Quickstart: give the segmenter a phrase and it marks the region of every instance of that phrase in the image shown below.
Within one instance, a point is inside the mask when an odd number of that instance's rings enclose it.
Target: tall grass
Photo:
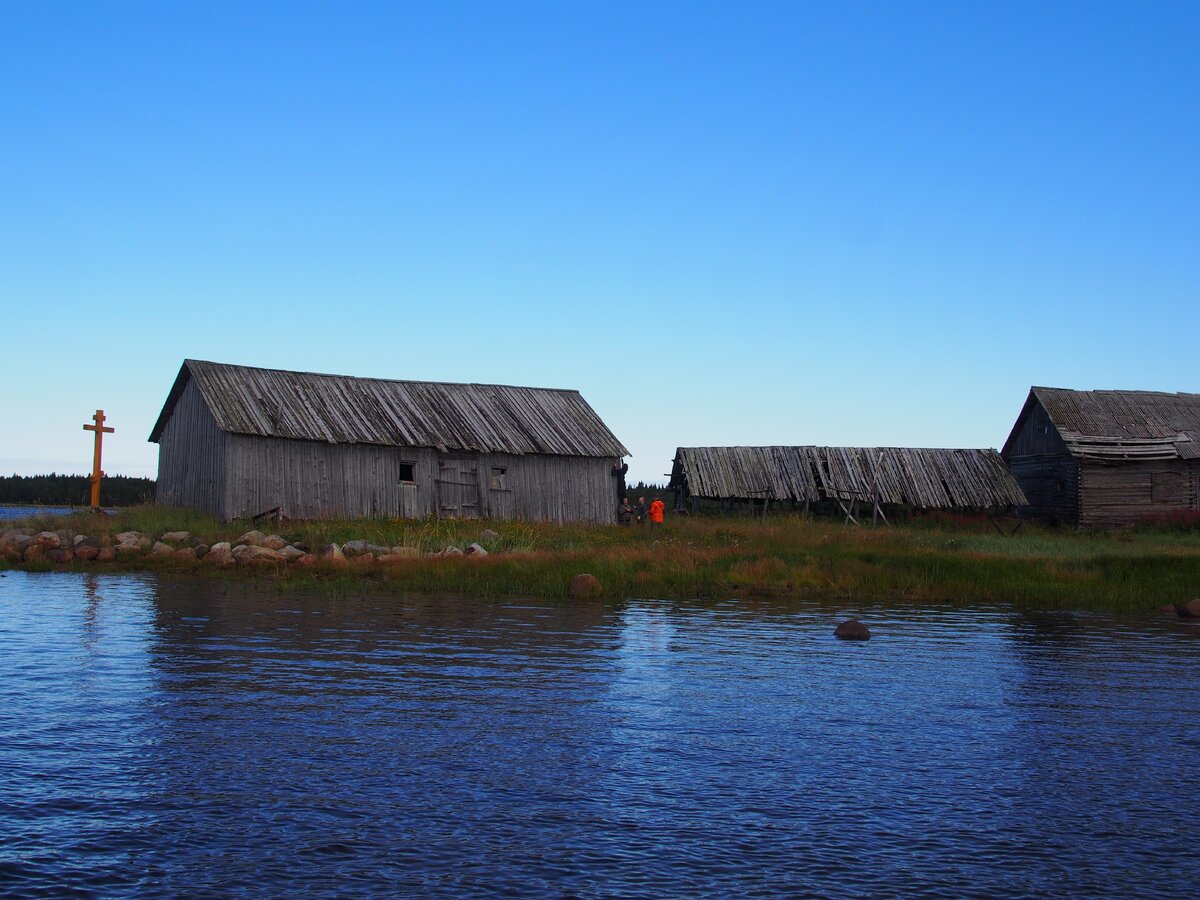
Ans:
[[[367,580],[398,591],[565,597],[571,577],[584,571],[596,575],[608,597],[652,596],[667,598],[790,596],[866,601],[949,602],[1000,601],[1041,606],[1138,610],[1200,596],[1200,533],[1155,527],[1110,533],[1059,531],[1030,527],[1005,538],[984,521],[921,521],[901,526],[862,530],[832,522],[780,516],[764,522],[742,518],[676,518],[661,528],[447,520],[339,520],[283,523],[259,528],[312,546],[358,539],[386,546],[405,545],[426,554],[479,541],[490,553],[483,559],[421,555],[399,564],[363,566],[322,563],[311,569],[216,571],[203,565],[145,558],[120,561],[110,566],[193,571],[219,577],[256,577],[291,587],[306,585],[346,591]],[[223,524],[199,514],[150,506],[131,508],[113,516],[84,514],[36,519],[33,526],[106,536],[124,530],[142,531],[154,537],[171,530],[188,530],[207,543],[235,538],[252,525],[246,522]]]

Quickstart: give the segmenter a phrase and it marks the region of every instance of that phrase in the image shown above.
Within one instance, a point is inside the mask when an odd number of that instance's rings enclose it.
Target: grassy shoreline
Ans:
[[[422,554],[397,564],[322,561],[308,568],[289,566],[219,569],[200,561],[137,556],[106,563],[0,563],[5,568],[107,572],[155,571],[218,578],[249,578],[288,589],[349,590],[364,583],[398,592],[566,598],[571,577],[584,571],[599,578],[605,598],[651,597],[682,599],[741,597],[789,597],[856,602],[944,603],[1005,602],[1026,606],[1124,611],[1148,610],[1200,596],[1200,532],[1152,528],[1099,534],[1027,528],[1009,538],[996,533],[986,521],[923,522],[875,529],[850,528],[835,523],[780,516],[764,523],[744,518],[675,518],[659,529],[515,522],[380,520],[288,522],[260,529],[313,546],[356,539],[415,548]],[[106,540],[119,531],[140,531],[154,538],[167,531],[187,530],[205,543],[233,539],[253,526],[245,521],[223,524],[194,512],[150,507],[132,507],[111,515],[78,514],[6,521],[0,528],[31,527],[40,530],[66,529]],[[488,527],[500,536],[481,540],[490,553],[484,558],[428,555],[447,547],[477,542]]]

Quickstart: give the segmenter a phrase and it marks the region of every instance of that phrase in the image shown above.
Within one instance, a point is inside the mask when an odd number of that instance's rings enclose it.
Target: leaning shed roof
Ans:
[[[149,439],[157,443],[175,405],[189,381],[194,381],[220,429],[232,433],[301,440],[525,454],[616,457],[630,454],[577,391],[495,385],[439,383],[362,378],[237,366],[196,360],[185,360]]]
[[[763,447],[708,447],[678,448],[672,475],[672,486],[685,477],[691,494],[708,498],[742,498],[766,496],[773,500],[870,499],[877,496],[882,503],[909,504],[920,508],[991,507],[1026,504],[1026,499],[1002,459],[993,449],[969,449],[859,448],[802,446],[771,446]]]
[[[1041,404],[1072,455],[1080,458],[1113,460],[1144,459],[1200,458],[1200,394],[1141,391],[1082,391],[1034,386],[1003,450],[1007,454],[1035,403]]]

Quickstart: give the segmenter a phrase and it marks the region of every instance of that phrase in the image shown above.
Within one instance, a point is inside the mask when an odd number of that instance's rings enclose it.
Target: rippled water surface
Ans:
[[[7,572],[0,579],[0,892],[125,894],[654,896],[810,893],[846,895],[1193,895],[1196,879],[1190,850],[1200,807],[1193,771],[1200,745],[1195,692],[1200,650],[1196,627],[1177,620],[981,609],[862,608],[876,635],[868,644],[838,643],[831,633],[844,610],[796,603],[568,604],[406,598],[289,596],[218,582]]]
[[[35,516],[52,515],[66,515],[86,510],[85,508],[75,507],[33,506],[8,506],[0,505],[0,521],[12,519],[22,519]]]

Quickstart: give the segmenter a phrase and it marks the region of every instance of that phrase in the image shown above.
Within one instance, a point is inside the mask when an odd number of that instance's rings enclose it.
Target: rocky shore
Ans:
[[[481,558],[490,553],[477,541],[460,548],[454,545],[426,553],[408,546],[382,546],[361,539],[312,547],[301,541],[289,541],[279,535],[250,530],[234,540],[206,544],[186,531],[165,532],[156,538],[139,531],[125,531],[110,535],[92,536],[76,533],[68,529],[36,532],[28,528],[6,529],[0,536],[0,559],[15,563],[37,563],[110,562],[133,557],[170,558],[180,561],[199,561],[221,568],[256,565],[291,565],[306,567],[321,561],[354,564],[396,564],[422,556],[457,556]],[[489,529],[480,534],[481,542],[496,538],[499,534]]]

